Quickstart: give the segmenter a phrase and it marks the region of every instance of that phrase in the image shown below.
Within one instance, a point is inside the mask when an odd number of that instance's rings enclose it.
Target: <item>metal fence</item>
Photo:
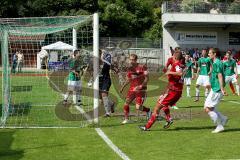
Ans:
[[[122,68],[127,64],[127,57],[132,53],[134,53],[138,55],[139,59],[139,63],[145,64],[147,65],[149,70],[152,71],[159,71],[163,65],[164,63],[164,56],[162,48],[162,41],[160,38],[158,42],[154,42],[148,39],[141,38],[137,38],[109,37],[101,37],[100,40],[100,48],[106,49],[110,51],[113,56],[113,62],[116,63]]]
[[[205,1],[182,1],[167,1],[162,4],[162,12],[165,13],[202,13],[221,14],[240,14],[240,3],[235,2],[235,3],[211,2],[209,2],[205,0]]]
[[[157,41],[153,41],[149,39],[142,38],[138,38],[114,37],[101,37],[100,40],[100,48],[118,48],[122,49],[133,48],[162,48],[162,40],[160,39]]]

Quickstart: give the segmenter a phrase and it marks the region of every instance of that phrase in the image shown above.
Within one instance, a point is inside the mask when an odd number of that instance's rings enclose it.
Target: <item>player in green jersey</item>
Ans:
[[[80,78],[80,52],[77,50],[75,50],[72,56],[68,61],[70,70],[68,77],[68,86],[66,94],[64,96],[64,104],[66,104],[70,93],[71,91],[73,94],[73,104],[75,104],[80,105],[81,103],[81,97],[80,97],[82,85]]]
[[[191,56],[187,54],[185,57],[185,60],[186,72],[184,76],[184,83],[187,87],[186,88],[187,93],[187,97],[191,97],[190,94],[190,90],[191,80],[194,79],[194,70],[193,68],[194,64],[191,60],[190,57]]]
[[[235,60],[231,58],[231,53],[229,52],[227,52],[225,58],[226,56],[226,60],[223,63],[225,74],[226,78],[225,76],[225,82],[227,83],[231,83],[235,84],[236,88],[236,91],[238,96],[240,95],[239,92],[239,85],[237,80],[238,76],[237,65],[236,67],[236,62]]]
[[[209,51],[209,56],[212,61],[212,71],[210,79],[211,89],[211,90],[207,97],[205,101],[204,108],[205,110],[213,121],[217,126],[215,130],[212,131],[212,133],[218,133],[224,130],[224,126],[227,122],[227,117],[221,114],[217,109],[217,107],[222,98],[225,94],[224,85],[225,87],[224,71],[223,64],[218,57],[219,56],[216,49],[211,48]]]
[[[202,57],[198,60],[198,64],[197,75],[195,75],[199,78],[197,78],[196,87],[196,97],[195,102],[199,101],[200,90],[199,89],[200,86],[204,86],[205,88],[205,97],[207,97],[209,91],[211,87],[210,88],[209,76],[211,73],[211,63],[209,58],[207,54],[207,50],[205,49],[203,49],[202,52]]]

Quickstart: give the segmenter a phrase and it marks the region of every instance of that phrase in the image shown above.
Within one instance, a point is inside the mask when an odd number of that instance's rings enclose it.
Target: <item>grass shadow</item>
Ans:
[[[224,132],[240,132],[240,128],[231,128],[229,129],[225,129]]]
[[[15,132],[16,131],[10,130],[0,129],[0,159],[3,160],[9,160],[9,159],[13,160],[17,160],[22,159],[24,155],[24,151],[22,150],[12,150],[11,147],[14,139],[13,136]]]
[[[159,128],[161,129],[151,130],[152,131],[183,131],[181,130],[185,131],[198,130],[205,130],[214,129],[214,126],[200,126],[198,127],[179,127],[166,129]]]

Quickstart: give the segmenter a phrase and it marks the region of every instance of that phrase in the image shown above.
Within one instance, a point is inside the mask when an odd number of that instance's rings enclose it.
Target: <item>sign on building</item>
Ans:
[[[193,32],[181,31],[177,31],[175,35],[175,38],[178,44],[217,44],[217,32]]]

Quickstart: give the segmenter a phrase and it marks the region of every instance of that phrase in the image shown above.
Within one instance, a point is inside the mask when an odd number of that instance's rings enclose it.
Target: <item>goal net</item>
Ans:
[[[47,17],[25,18],[6,18],[0,19],[1,60],[1,71],[2,75],[1,80],[1,87],[2,91],[1,106],[2,110],[0,123],[1,127],[12,127],[16,128],[29,127],[81,127],[98,120],[98,80],[97,76],[98,68],[98,61],[94,62],[93,57],[98,57],[98,14],[93,15],[62,17]],[[74,81],[75,87],[69,87],[69,80]],[[87,85],[90,79],[94,80],[92,85]],[[72,74],[76,79],[71,79]],[[82,81],[79,85],[79,79]]]

